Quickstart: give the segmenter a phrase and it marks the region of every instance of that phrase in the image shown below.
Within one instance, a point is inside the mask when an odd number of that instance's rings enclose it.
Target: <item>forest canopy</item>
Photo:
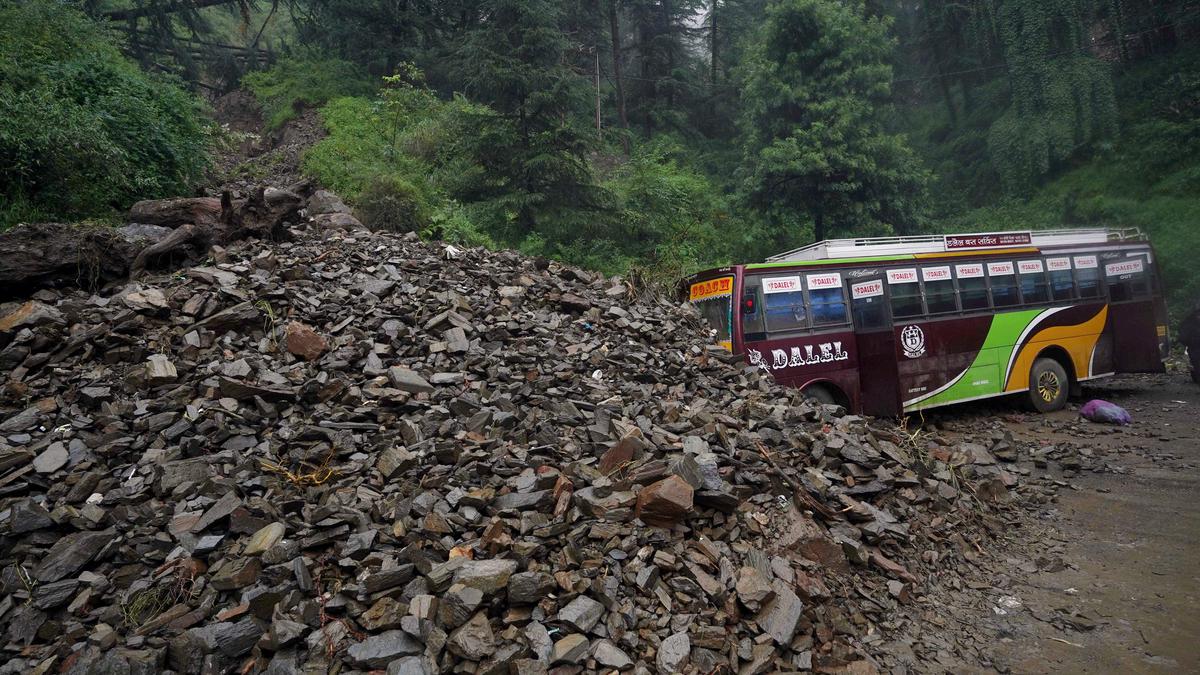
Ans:
[[[268,128],[279,128],[301,111],[316,108],[329,135],[304,157],[304,172],[343,194],[376,225],[557,257],[611,272],[635,267],[666,278],[703,266],[755,259],[823,237],[961,230],[1099,225],[1144,227],[1156,239],[1169,282],[1181,299],[1200,288],[1180,253],[1200,244],[1189,225],[1198,213],[1197,41],[1200,0],[921,0],[457,0],[437,3],[360,0],[1,0],[0,157],[0,224],[35,217],[99,217],[138,198],[185,191],[202,180],[206,124],[197,104],[244,86],[258,96]]]

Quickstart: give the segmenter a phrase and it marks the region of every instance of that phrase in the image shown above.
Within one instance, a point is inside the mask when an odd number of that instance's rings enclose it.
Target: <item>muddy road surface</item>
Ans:
[[[912,670],[924,672],[1109,673],[1157,673],[1200,672],[1200,389],[1182,374],[1121,376],[1086,386],[1083,398],[1066,410],[1044,416],[1024,413],[1011,401],[953,407],[928,414],[923,422],[948,435],[1009,432],[1014,442],[1048,448],[1073,447],[1076,459],[1015,464],[1012,471],[1047,485],[1046,500],[1023,510],[989,550],[980,552],[965,582],[932,594],[919,611],[926,645],[931,638],[946,646],[935,663],[914,663]],[[1079,420],[1078,403],[1100,397],[1129,409],[1135,422],[1123,429]]]

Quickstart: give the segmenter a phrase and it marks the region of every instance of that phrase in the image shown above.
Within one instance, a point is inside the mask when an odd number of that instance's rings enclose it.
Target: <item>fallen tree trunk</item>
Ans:
[[[30,289],[48,286],[71,285],[92,288],[125,276],[137,253],[137,247],[124,239],[116,229],[56,223],[40,223],[18,226],[0,234],[0,296],[11,297],[26,295]]]
[[[33,289],[49,286],[76,286],[93,289],[145,269],[182,263],[202,257],[212,244],[225,245],[244,238],[282,239],[286,236],[286,224],[294,220],[303,204],[303,199],[293,192],[260,187],[245,199],[236,199],[227,191],[219,198],[212,197],[148,200],[136,203],[130,210],[130,223],[170,228],[172,232],[156,240],[127,240],[120,229],[51,223],[22,225],[0,234],[0,298],[28,295]]]

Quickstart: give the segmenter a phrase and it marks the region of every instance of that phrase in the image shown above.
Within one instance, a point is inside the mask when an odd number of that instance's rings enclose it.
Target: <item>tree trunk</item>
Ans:
[[[817,210],[814,216],[814,240],[817,242],[824,241],[826,238],[825,224],[822,210]]]
[[[620,43],[620,32],[617,5],[618,0],[609,0],[608,7],[608,15],[610,27],[613,73],[619,122],[622,129],[621,141],[625,156],[630,154],[628,131],[628,123],[622,71],[622,61]]]
[[[718,25],[717,18],[718,0],[713,0],[710,12],[710,84],[715,89],[717,82],[718,58]]]

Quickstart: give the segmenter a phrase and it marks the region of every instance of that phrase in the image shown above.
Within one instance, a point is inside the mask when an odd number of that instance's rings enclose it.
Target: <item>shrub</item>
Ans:
[[[360,67],[347,61],[308,56],[281,59],[267,70],[246,74],[241,83],[254,94],[263,110],[264,119],[268,129],[277,129],[294,117],[305,107],[316,107],[341,96],[367,96],[375,89],[370,79]]]
[[[71,6],[47,0],[20,3],[0,3],[0,203],[0,228],[29,215],[63,219],[105,215],[136,200],[185,193],[203,173],[209,134],[199,103],[172,80],[148,75],[120,53],[112,36]]]
[[[400,232],[421,231],[429,223],[428,204],[418,188],[405,179],[395,175],[384,174],[374,178],[356,200],[356,213],[363,224],[374,230],[387,230]]]

